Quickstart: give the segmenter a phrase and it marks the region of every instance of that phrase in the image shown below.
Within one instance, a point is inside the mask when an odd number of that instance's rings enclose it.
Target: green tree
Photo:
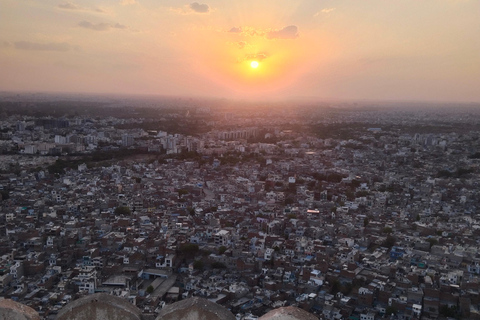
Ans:
[[[146,290],[147,293],[149,294],[153,293],[154,289],[152,285],[149,285]]]
[[[213,262],[211,265],[212,268],[215,269],[226,269],[226,265],[220,262]]]
[[[0,201],[6,200],[9,199],[9,191],[7,190],[2,190],[0,193]]]
[[[364,228],[365,227],[367,227],[370,221],[371,220],[367,217],[365,217],[363,221]]]
[[[384,233],[391,234],[393,230],[392,229],[391,227],[384,227],[382,231]]]
[[[369,195],[369,192],[364,190],[361,190],[355,193],[355,197],[365,197]]]
[[[218,250],[218,252],[221,256],[224,252],[225,254],[225,251],[228,249],[224,246],[220,246]]]
[[[341,285],[339,281],[337,280],[335,280],[332,285],[330,292],[330,293],[335,295],[337,293],[340,291]]]
[[[203,270],[204,266],[204,264],[202,260],[195,260],[193,263],[193,268],[196,270]]]
[[[397,309],[396,308],[392,306],[388,306],[386,309],[385,315],[388,316],[392,315],[393,314],[395,315],[397,313]]]
[[[434,238],[428,238],[427,241],[428,242],[430,243],[430,248],[435,245],[438,244],[438,240]]]
[[[187,243],[180,246],[179,251],[183,254],[188,257],[194,257],[199,250],[199,246],[197,244]]]
[[[384,242],[383,241],[382,246],[387,248],[390,249],[394,246],[396,242],[396,238],[390,235],[388,235]]]
[[[177,191],[179,196],[181,196],[185,195],[189,193],[188,190],[184,189],[180,189]]]
[[[131,211],[129,207],[123,206],[118,206],[117,208],[116,206],[114,213],[117,215],[130,215],[131,213]]]
[[[453,306],[449,307],[448,305],[442,305],[439,309],[440,316],[441,315],[445,317],[454,318],[457,316],[458,316],[458,308],[457,306]]]

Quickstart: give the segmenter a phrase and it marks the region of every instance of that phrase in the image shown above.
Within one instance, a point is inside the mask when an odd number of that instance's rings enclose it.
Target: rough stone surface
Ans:
[[[259,320],[318,320],[318,318],[312,314],[309,313],[301,309],[295,307],[286,307],[275,309],[271,311],[259,318]]]
[[[74,301],[62,308],[59,312],[56,319],[59,320],[90,320],[94,319],[99,320],[142,320],[141,311],[126,300],[122,298],[102,293],[89,295]]]
[[[159,314],[156,320],[235,320],[235,316],[228,310],[222,306],[202,298],[195,297],[189,299],[180,301],[176,303],[166,306]]]
[[[41,319],[37,312],[33,309],[27,306],[9,299],[2,299],[0,302],[0,320],[39,320]]]
[[[144,320],[139,309],[124,299],[106,294],[100,293],[87,296],[70,303],[60,310],[55,320]],[[222,306],[202,298],[195,297],[166,306],[159,314],[156,320],[235,320],[235,316],[228,310]],[[27,306],[8,299],[0,299],[0,320],[42,320],[35,310]],[[285,307],[270,311],[258,320],[318,320],[316,316],[298,308],[292,307]]]

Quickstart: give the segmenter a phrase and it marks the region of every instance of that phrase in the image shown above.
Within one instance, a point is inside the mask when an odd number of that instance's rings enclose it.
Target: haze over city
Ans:
[[[0,24],[0,91],[15,91],[141,94],[252,99],[283,99],[287,98],[443,101],[480,102],[480,70],[480,2],[473,0],[418,0],[395,1],[366,0],[358,1],[347,0],[327,1],[309,0],[223,1],[217,0],[185,1],[119,0],[97,1],[64,1],[2,0]]]
[[[219,320],[480,320],[480,127],[480,0],[0,0],[0,320],[161,320],[196,319]]]

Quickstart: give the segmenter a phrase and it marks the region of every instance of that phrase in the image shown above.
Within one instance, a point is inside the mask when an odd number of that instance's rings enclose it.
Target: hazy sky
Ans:
[[[249,98],[309,98],[480,101],[480,0],[201,0],[197,2],[174,0],[0,0],[0,90],[125,93]],[[250,61],[258,61],[259,67],[251,68]]]

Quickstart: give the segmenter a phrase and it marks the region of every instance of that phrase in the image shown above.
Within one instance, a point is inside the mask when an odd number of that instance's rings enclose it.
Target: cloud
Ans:
[[[334,11],[335,10],[337,9],[332,7],[330,8],[325,8],[319,11],[314,14],[314,17],[317,17],[324,14],[328,14]]]
[[[245,56],[244,60],[248,61],[252,60],[261,61],[267,58],[268,58],[268,54],[263,52],[260,53],[250,54],[245,55]]]
[[[119,3],[122,5],[123,5],[123,6],[136,4],[136,0],[123,0]]]
[[[110,29],[110,24],[104,23],[99,23],[95,24],[88,21],[82,20],[84,21],[79,22],[78,26],[88,29],[98,31],[105,31]]]
[[[197,2],[194,2],[190,4],[189,7],[191,10],[197,13],[208,13],[210,10],[209,6],[206,4],[201,4]]]
[[[247,42],[243,41],[239,41],[237,44],[239,48],[239,49],[243,49],[247,44]]]
[[[197,2],[193,2],[188,5],[185,5],[181,7],[170,7],[169,9],[173,12],[184,15],[195,14],[207,14],[213,11],[212,10],[207,4],[201,4]]]
[[[14,42],[14,44],[15,48],[20,50],[37,51],[55,51],[62,52],[69,51],[72,47],[70,44],[66,43],[38,43],[26,41],[17,41],[19,42]]]
[[[80,22],[79,21],[78,26],[88,29],[96,31],[107,31],[111,29],[111,28],[118,29],[128,29],[128,27],[119,23],[114,24],[104,23],[92,23],[88,21],[84,20]]]
[[[298,30],[297,26],[293,25],[282,28],[283,29],[277,30],[268,31],[266,35],[268,39],[294,39],[298,37]]]
[[[63,10],[80,11],[89,12],[102,13],[106,13],[105,11],[99,8],[88,8],[80,6],[71,2],[63,2],[56,7]]]
[[[234,33],[240,33],[242,32],[242,28],[240,27],[233,27],[227,32]]]
[[[113,28],[122,29],[126,29],[127,27],[127,26],[119,24],[120,23],[116,23],[116,24],[112,26]]]
[[[245,37],[250,36],[264,36],[266,33],[266,31],[260,30],[254,29],[256,28],[245,26],[241,27],[233,27],[226,31],[225,32],[229,33],[238,34]]]
[[[83,8],[82,8],[77,5],[70,2],[66,2],[58,5],[58,8],[68,10],[83,10]]]
[[[227,44],[237,47],[238,49],[242,49],[247,48],[252,46],[247,42],[245,41],[227,41]]]
[[[271,40],[280,39],[294,39],[299,37],[298,27],[294,25],[290,25],[280,29],[257,29],[249,26],[233,27],[227,30],[222,30],[225,32],[234,34],[239,35],[243,37],[264,37]]]

